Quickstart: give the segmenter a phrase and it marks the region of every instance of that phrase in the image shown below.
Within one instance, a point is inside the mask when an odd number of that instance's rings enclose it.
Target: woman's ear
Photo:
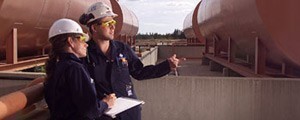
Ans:
[[[72,37],[68,37],[67,40],[68,45],[73,48],[75,45],[74,41],[73,41]]]

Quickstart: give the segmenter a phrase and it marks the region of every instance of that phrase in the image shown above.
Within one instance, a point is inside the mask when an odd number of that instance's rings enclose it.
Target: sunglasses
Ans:
[[[97,24],[103,26],[104,27],[108,27],[116,24],[117,22],[115,20],[112,20],[104,22]]]
[[[80,41],[83,42],[87,42],[87,37],[80,35],[74,37],[76,38]]]

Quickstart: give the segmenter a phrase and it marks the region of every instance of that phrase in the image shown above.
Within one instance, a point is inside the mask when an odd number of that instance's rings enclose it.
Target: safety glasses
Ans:
[[[78,35],[74,37],[76,38],[80,41],[82,42],[86,42],[90,39],[89,38],[88,34],[84,34],[82,35]]]
[[[104,27],[108,27],[114,25],[116,25],[117,22],[115,20],[111,20],[109,21],[103,22],[97,25],[100,25]]]

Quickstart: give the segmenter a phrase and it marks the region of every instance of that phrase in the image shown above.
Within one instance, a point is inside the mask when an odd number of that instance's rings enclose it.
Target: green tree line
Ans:
[[[158,33],[146,33],[144,34],[138,33],[136,37],[138,39],[185,39],[185,35],[184,34],[181,30],[177,29],[175,29],[173,33],[160,34]]]

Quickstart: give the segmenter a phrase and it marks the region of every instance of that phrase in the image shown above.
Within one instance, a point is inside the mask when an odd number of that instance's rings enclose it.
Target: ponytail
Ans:
[[[51,49],[49,55],[48,53],[49,58],[47,62],[46,63],[46,76],[47,74],[46,80],[48,80],[52,78],[54,72],[56,67],[56,63],[58,62],[59,58],[59,54],[64,52],[67,45],[67,40],[69,35],[67,34],[61,34],[63,35],[58,35],[51,38],[49,40],[51,44]]]
[[[47,62],[46,63],[46,71],[47,79],[46,80],[50,79],[51,78],[52,78],[53,73],[56,67],[56,64],[58,57],[56,53],[52,51],[50,51],[49,56],[49,58]]]
[[[88,14],[85,14],[85,13],[81,15],[79,19],[79,22],[83,25],[88,25],[88,21],[94,18],[95,18],[93,14],[92,13]]]

